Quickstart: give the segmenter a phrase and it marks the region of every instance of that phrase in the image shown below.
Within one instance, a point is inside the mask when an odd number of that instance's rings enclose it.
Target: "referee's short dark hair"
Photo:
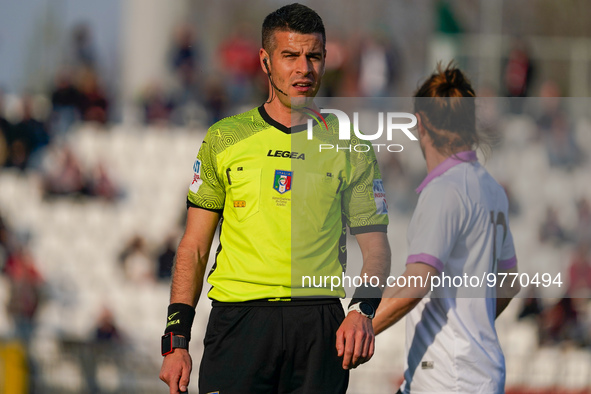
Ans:
[[[302,34],[306,34],[321,33],[323,41],[323,47],[326,43],[326,37],[324,25],[320,16],[312,9],[304,5],[298,3],[294,3],[280,8],[266,16],[262,26],[262,45],[265,50],[270,53],[274,48],[273,35],[275,31],[290,31]]]

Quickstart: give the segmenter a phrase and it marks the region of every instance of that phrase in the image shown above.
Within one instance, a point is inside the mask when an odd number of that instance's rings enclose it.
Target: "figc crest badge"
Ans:
[[[273,188],[281,194],[291,190],[292,175],[293,173],[292,171],[276,170],[274,178]]]

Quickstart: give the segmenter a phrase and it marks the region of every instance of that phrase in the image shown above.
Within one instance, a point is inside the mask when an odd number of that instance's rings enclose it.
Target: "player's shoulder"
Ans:
[[[495,195],[495,198],[499,198],[501,196],[506,198],[506,194],[505,189],[484,166],[479,163],[476,163],[474,172],[470,181],[474,185],[473,188],[477,188],[483,193],[489,195]]]
[[[508,200],[505,189],[488,171],[483,165],[478,162],[474,162],[471,166],[466,166],[465,171],[465,176],[458,177],[458,179],[463,179],[463,183],[459,184],[461,186],[460,191],[469,205],[476,206],[483,206],[487,208],[494,207],[506,210],[508,205]]]
[[[446,171],[446,172],[432,179],[427,185],[424,189],[422,193],[426,192],[430,194],[439,195],[443,196],[445,194],[451,193],[456,194],[461,193],[463,188],[462,181],[461,177],[455,176],[452,171]],[[452,168],[452,170],[456,168]]]
[[[439,176],[433,179],[421,192],[419,199],[424,210],[426,206],[436,209],[456,210],[466,207],[466,197],[464,188],[462,183],[452,177]]]
[[[447,182],[454,185],[462,193],[466,195],[472,195],[475,193],[487,192],[485,193],[496,192],[504,189],[499,184],[480,162],[476,161],[469,161],[460,164],[453,167],[442,176],[447,179]]]

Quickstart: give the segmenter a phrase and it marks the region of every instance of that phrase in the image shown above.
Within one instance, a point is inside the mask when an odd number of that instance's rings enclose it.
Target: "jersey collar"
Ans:
[[[459,164],[467,162],[473,162],[478,160],[477,156],[475,151],[463,151],[456,154],[447,158],[431,171],[415,191],[420,194],[424,188],[434,179],[442,175],[447,171],[453,167]]]
[[[263,103],[258,109],[259,113],[265,122],[279,130],[287,134],[295,133],[307,130],[307,125],[305,124],[297,125],[290,128],[278,122],[271,117],[265,109]]]

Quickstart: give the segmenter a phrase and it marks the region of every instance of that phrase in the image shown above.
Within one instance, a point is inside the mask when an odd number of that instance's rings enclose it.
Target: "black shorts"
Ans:
[[[218,392],[222,394],[305,393],[346,393],[350,373],[342,368],[342,357],[337,357],[336,342],[336,332],[344,318],[344,312],[339,299],[330,300],[233,303],[219,303],[214,300],[204,341],[204,352],[199,371],[199,392],[203,394]]]

